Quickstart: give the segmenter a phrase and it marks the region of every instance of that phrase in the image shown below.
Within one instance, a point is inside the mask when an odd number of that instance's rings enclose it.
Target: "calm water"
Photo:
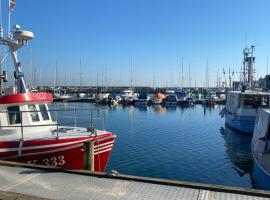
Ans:
[[[250,174],[252,167],[252,160],[250,150],[250,144],[251,138],[231,131],[226,128],[224,132],[220,132],[220,127],[224,127],[224,119],[220,118],[219,113],[223,106],[216,106],[213,108],[206,108],[201,105],[197,105],[189,108],[166,108],[159,106],[151,106],[147,108],[126,107],[108,108],[105,111],[105,118],[104,122],[106,129],[117,135],[117,141],[113,148],[108,166],[107,171],[114,170],[124,174],[160,178],[226,185],[252,188],[253,186]],[[90,107],[89,103],[81,104],[54,104],[58,106],[75,106],[85,108]],[[100,121],[96,123],[96,128],[102,128],[103,123]],[[81,112],[85,115],[89,113]]]

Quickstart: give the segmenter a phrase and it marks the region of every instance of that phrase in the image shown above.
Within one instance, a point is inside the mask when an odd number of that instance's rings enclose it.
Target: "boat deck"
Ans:
[[[110,176],[103,174],[92,174],[88,172],[78,171],[72,171],[66,172],[58,170],[54,170],[48,167],[32,167],[28,165],[16,164],[9,162],[0,161],[0,190],[3,191],[19,193],[21,195],[29,195],[42,198],[55,199],[85,199],[128,200],[133,200],[144,199],[151,200],[176,199],[199,200],[210,199],[217,200],[226,199],[235,200],[247,199],[249,200],[254,199],[258,200],[270,198],[270,192],[257,190],[245,189],[211,185],[190,183],[175,181],[169,181],[158,179],[145,178],[129,176]]]

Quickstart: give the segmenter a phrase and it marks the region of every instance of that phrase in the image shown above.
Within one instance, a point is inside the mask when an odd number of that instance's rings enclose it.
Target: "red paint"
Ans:
[[[77,137],[65,139],[43,139],[31,141],[31,140],[23,142],[21,151],[19,150],[20,145],[20,141],[12,142],[6,142],[4,141],[0,142],[0,159],[6,160],[33,164],[48,165],[61,168],[79,170],[83,169],[84,161],[83,142],[86,140],[90,140],[95,141],[95,157],[94,155],[95,164],[94,168],[96,172],[97,171],[104,172],[109,158],[112,146],[115,141],[115,136],[111,133],[107,133],[107,137],[99,136],[93,136]],[[46,145],[61,145],[51,147]],[[24,148],[29,148],[31,149],[24,150]],[[71,142],[76,142],[68,145]]]
[[[0,104],[12,104],[29,103],[36,103],[45,102],[49,103],[53,101],[53,98],[51,93],[46,93],[42,92],[44,93],[21,93],[17,94],[7,95],[0,97]]]

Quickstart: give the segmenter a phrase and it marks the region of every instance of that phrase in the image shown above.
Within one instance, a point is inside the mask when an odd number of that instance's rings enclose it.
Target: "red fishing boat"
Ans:
[[[116,136],[110,132],[101,130],[95,130],[91,124],[89,128],[81,128],[76,126],[64,126],[58,123],[57,119],[53,119],[51,114],[52,110],[49,110],[48,104],[52,102],[54,97],[49,93],[33,93],[26,86],[21,66],[17,56],[17,51],[28,43],[29,40],[33,39],[33,33],[29,31],[21,30],[20,26],[16,25],[13,31],[9,32],[7,37],[3,37],[2,24],[0,40],[2,45],[6,45],[8,49],[7,55],[10,52],[15,68],[14,74],[15,84],[7,89],[3,89],[3,82],[7,82],[7,74],[4,70],[0,77],[1,81],[0,108],[0,159],[4,160],[28,163],[33,164],[38,164],[69,169],[84,169],[84,150],[83,146],[85,142],[90,141],[94,146],[93,156],[94,170],[102,172],[105,170]],[[54,110],[54,112],[59,112],[62,116],[62,110]],[[89,121],[94,120],[89,118]]]

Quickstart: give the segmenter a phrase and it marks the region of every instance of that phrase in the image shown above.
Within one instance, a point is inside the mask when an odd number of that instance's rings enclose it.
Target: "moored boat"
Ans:
[[[251,46],[251,48],[245,48],[243,51],[244,58],[243,59],[243,82],[240,81],[241,91],[229,91],[226,96],[226,101],[225,108],[221,112],[221,116],[225,116],[225,121],[226,125],[235,130],[244,133],[251,135],[254,130],[255,120],[259,107],[269,107],[269,103],[270,93],[268,92],[264,92],[258,91],[253,83],[254,61],[255,61],[254,52],[255,46]]]
[[[172,90],[168,90],[167,92],[166,90],[166,97],[164,103],[165,101],[165,106],[177,106],[177,99],[178,101],[177,96],[175,93],[176,92]]]
[[[225,115],[225,122],[229,127],[241,132],[252,135],[254,128],[255,120],[257,113],[259,107],[268,107],[269,103],[270,93],[251,91],[247,91],[243,92],[239,91],[229,91],[227,95],[227,96],[224,113]]]
[[[269,125],[270,115],[270,109],[268,108],[266,109],[260,109],[258,110],[258,114],[256,120],[253,136],[251,145],[251,149],[253,158],[253,169],[252,176],[255,182],[256,187],[262,189],[266,190],[270,190],[270,135],[270,129]]]
[[[134,98],[133,102],[135,106],[147,106],[150,99],[147,93],[140,93],[138,97]]]
[[[85,142],[89,142],[93,145],[92,158],[93,170],[102,172],[105,170],[116,136],[110,132],[98,130],[93,127],[91,122],[89,128],[81,128],[76,125],[72,126],[62,126],[58,120],[54,120],[47,105],[53,101],[52,93],[38,93],[30,92],[26,85],[20,62],[17,56],[17,50],[25,46],[29,40],[33,39],[33,33],[29,31],[24,31],[17,25],[13,31],[6,37],[0,37],[1,44],[6,45],[9,49],[15,68],[14,74],[15,84],[10,91],[1,91],[0,100],[0,159],[4,160],[28,163],[33,164],[38,164],[69,169],[84,169],[84,150],[83,146]],[[63,114],[63,110],[54,110],[59,117]],[[7,81],[5,73],[0,77],[0,81]]]
[[[123,91],[122,91],[120,95],[122,105],[123,104],[131,104],[133,101],[135,94],[134,96],[134,91],[130,88],[131,89],[127,89]]]
[[[152,103],[155,104],[159,104],[163,103],[164,99],[166,98],[165,95],[159,92],[157,93],[155,93],[155,94],[151,100]]]

